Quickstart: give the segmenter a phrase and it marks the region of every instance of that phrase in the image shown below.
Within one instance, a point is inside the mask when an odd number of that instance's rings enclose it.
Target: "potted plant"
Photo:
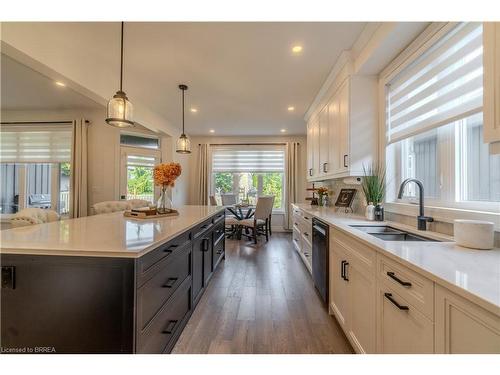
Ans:
[[[170,213],[172,210],[172,203],[169,197],[168,189],[174,186],[175,180],[181,175],[182,169],[180,163],[162,163],[154,167],[154,181],[155,185],[161,188],[160,196],[157,202],[157,213],[162,214]]]
[[[374,164],[368,167],[363,166],[363,171],[364,175],[361,186],[366,199],[367,205],[365,214],[368,220],[373,220],[375,219],[383,221],[383,209],[381,205],[385,196],[385,185],[386,171],[384,166]]]

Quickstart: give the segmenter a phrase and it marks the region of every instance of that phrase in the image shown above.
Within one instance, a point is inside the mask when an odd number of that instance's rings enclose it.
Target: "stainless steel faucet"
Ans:
[[[401,184],[398,195],[398,197],[400,200],[403,196],[405,186],[410,182],[414,182],[418,186],[419,190],[419,215],[417,218],[418,230],[427,230],[426,222],[433,222],[433,217],[424,216],[424,187],[421,181],[413,178],[405,179]]]

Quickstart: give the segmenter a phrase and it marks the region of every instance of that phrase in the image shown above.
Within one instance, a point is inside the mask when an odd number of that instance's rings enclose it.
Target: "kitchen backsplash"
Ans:
[[[325,186],[334,193],[330,199],[329,204],[333,209],[336,200],[341,189],[344,188],[356,189],[357,191],[353,201],[352,207],[355,214],[363,215],[364,217],[366,204],[362,190],[360,185],[350,184],[346,184],[343,179],[332,180],[316,183],[314,187]],[[428,224],[429,230],[435,232],[453,236],[453,225],[454,224],[440,221],[435,221]],[[386,212],[385,215],[386,220],[400,223],[408,225],[416,226],[416,217],[404,215],[394,213]],[[500,232],[495,232],[495,237],[494,241],[495,247],[500,247]]]

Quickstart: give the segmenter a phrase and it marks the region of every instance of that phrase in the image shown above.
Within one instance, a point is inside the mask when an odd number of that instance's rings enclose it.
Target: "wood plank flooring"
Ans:
[[[274,233],[267,245],[263,239],[257,245],[244,241],[226,240],[226,259],[219,267],[173,350],[173,353],[341,353],[353,353],[352,349],[335,319],[329,315],[315,291],[311,277],[293,247],[291,235],[286,233]]]

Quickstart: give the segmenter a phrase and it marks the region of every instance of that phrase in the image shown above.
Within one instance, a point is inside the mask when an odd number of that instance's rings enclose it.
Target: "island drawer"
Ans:
[[[225,216],[225,211],[222,211],[218,213],[213,217],[213,223],[215,224],[221,221],[222,220],[224,220]]]
[[[166,259],[158,264],[160,269],[154,276],[138,289],[137,294],[137,324],[139,329],[144,329],[161,307],[168,300],[183,281],[191,274],[191,262],[190,264],[191,251],[178,252],[173,258]]]
[[[139,331],[137,338],[137,345],[136,352],[140,353],[157,354],[170,351],[173,346],[173,344],[187,322],[191,308],[191,278],[188,277],[175,292],[171,299],[160,311],[143,331]]]
[[[158,262],[167,258],[173,258],[175,254],[184,251],[190,243],[190,234],[189,231],[181,234],[164,244],[144,255],[137,260],[137,279],[138,285],[141,285],[155,274],[158,270]]]
[[[213,220],[211,217],[210,219],[205,221],[193,228],[192,233],[192,238],[193,240],[201,236],[208,231],[213,228],[214,224],[213,225]]]

